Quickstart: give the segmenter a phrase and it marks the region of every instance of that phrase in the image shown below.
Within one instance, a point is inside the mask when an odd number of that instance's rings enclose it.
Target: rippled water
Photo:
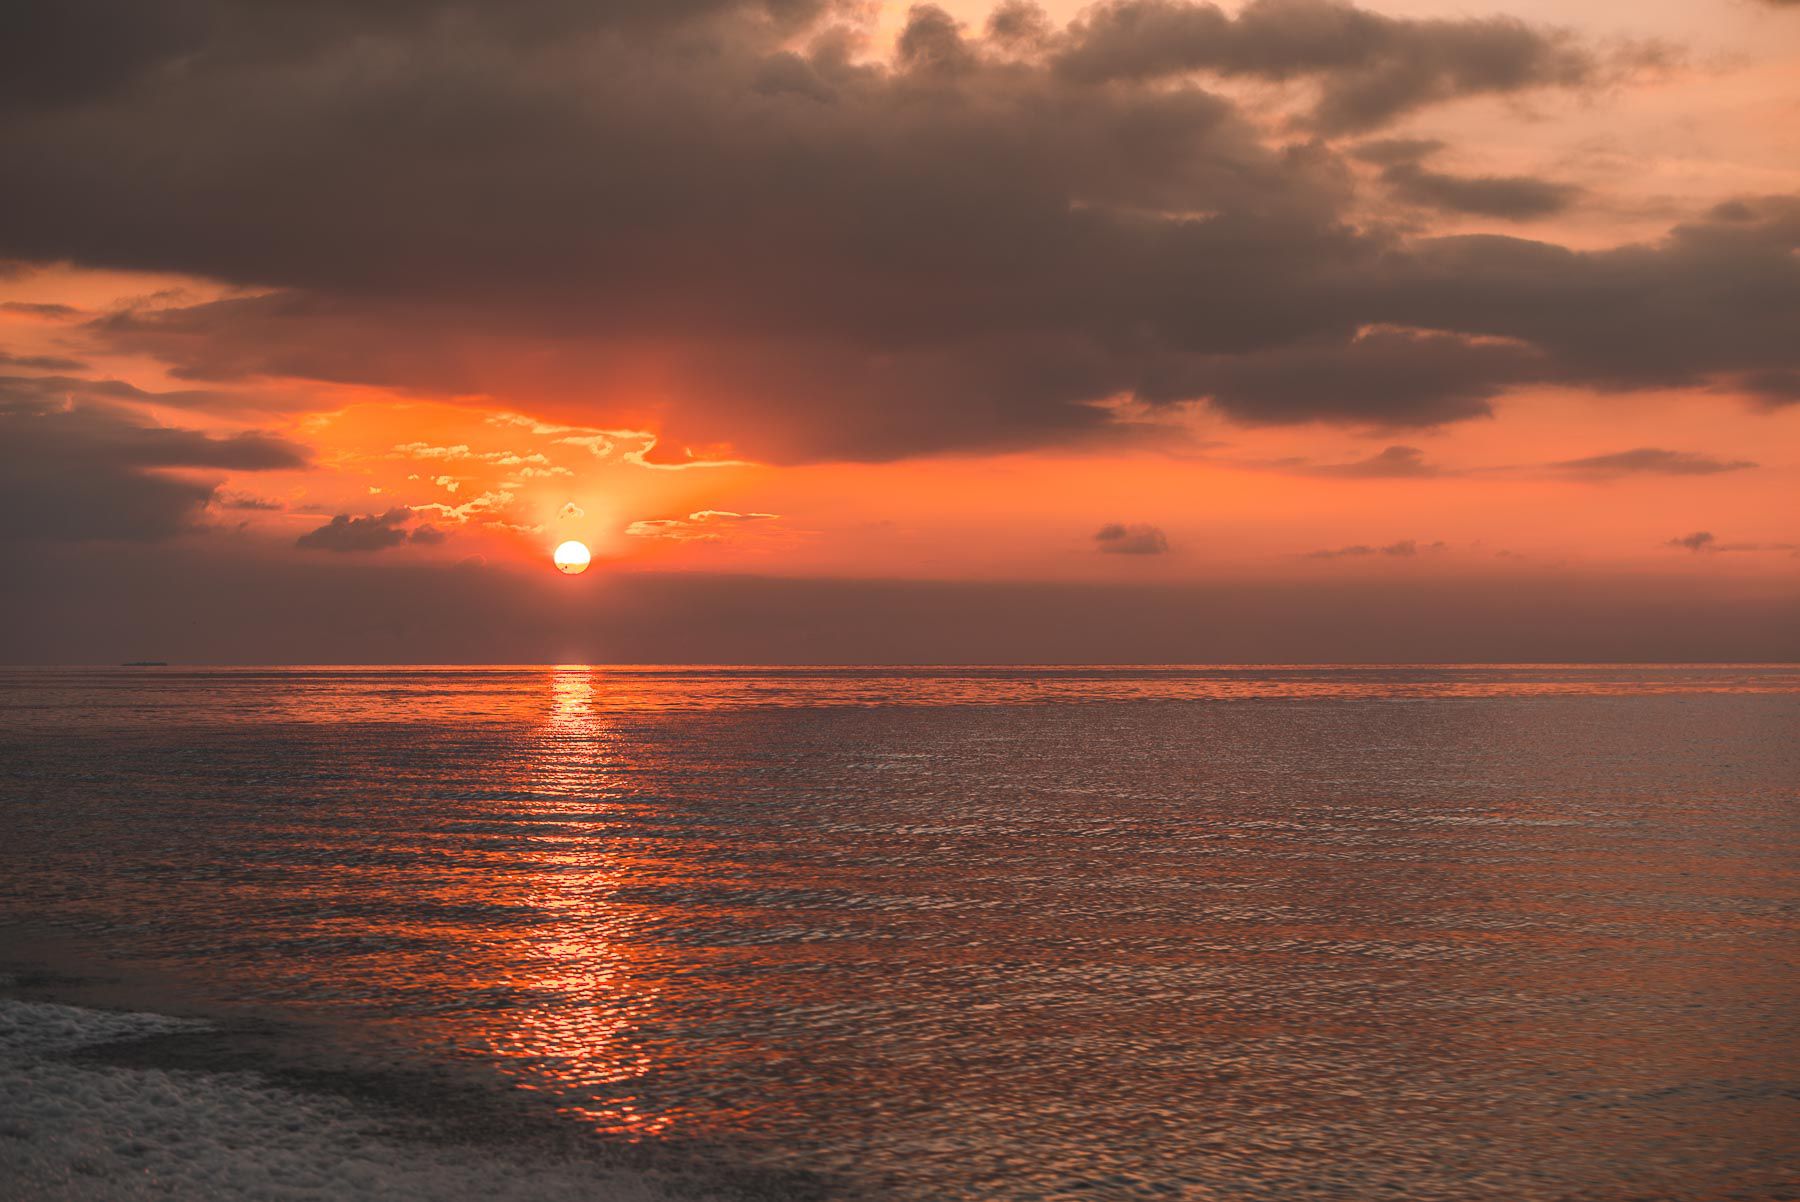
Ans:
[[[428,1055],[482,1066],[599,1138],[728,1151],[748,1168],[806,1171],[841,1198],[1760,1198],[1794,1196],[1799,1109],[1800,669],[1781,666],[876,670],[410,669],[22,671],[0,672],[0,917],[67,925],[203,981],[218,995],[381,1031]]]

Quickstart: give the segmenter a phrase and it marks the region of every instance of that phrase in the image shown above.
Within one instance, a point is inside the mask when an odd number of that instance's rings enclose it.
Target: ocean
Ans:
[[[1800,666],[1556,666],[879,669],[399,668],[0,669],[0,1172],[29,1197],[982,1199],[1760,1199],[1800,1197]]]

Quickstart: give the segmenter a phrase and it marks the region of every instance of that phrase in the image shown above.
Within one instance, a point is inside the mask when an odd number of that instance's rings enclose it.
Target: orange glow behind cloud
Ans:
[[[224,475],[213,519],[275,554],[291,554],[294,538],[340,514],[370,514],[401,506],[448,537],[438,544],[405,547],[405,556],[547,566],[551,547],[575,538],[592,548],[596,570],[649,569],[944,579],[1170,580],[1553,571],[1677,571],[1791,579],[1800,568],[1792,498],[1800,493],[1800,407],[1768,413],[1738,399],[1697,391],[1610,396],[1538,389],[1505,398],[1497,418],[1421,432],[1350,431],[1319,425],[1244,429],[1195,412],[1170,447],[920,458],[885,464],[829,463],[787,467],[665,453],[652,431],[578,425],[524,415],[502,398],[424,398],[373,388],[271,380],[232,386],[230,405],[205,410],[133,401],[149,421],[227,431],[258,425],[313,448],[308,468]],[[128,356],[94,355],[72,322],[14,308],[0,326],[14,354],[81,356],[152,393],[192,386]],[[5,286],[5,299],[98,312],[121,299],[172,286],[204,293],[206,284],[62,270]],[[1740,468],[1677,475],[1557,466],[1642,448],[1669,447]],[[1099,553],[1093,534],[1105,522],[1148,523],[1166,532],[1169,554],[1132,557]],[[1708,531],[1725,553],[1687,551],[1670,540]],[[1378,475],[1372,465],[1386,453],[1411,474]]]

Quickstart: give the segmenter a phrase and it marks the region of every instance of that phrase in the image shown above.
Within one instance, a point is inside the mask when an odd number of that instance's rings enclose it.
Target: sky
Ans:
[[[0,662],[1144,662],[1800,659],[1800,5],[1782,0],[1472,0],[893,4],[859,0],[168,0],[67,0],[12,16],[0,59]],[[587,574],[558,574],[550,551],[570,538],[593,549]]]

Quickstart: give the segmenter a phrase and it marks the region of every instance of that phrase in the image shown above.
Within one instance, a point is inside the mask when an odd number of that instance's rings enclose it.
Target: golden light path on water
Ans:
[[[634,969],[631,943],[619,938],[622,913],[607,895],[619,882],[622,868],[605,835],[615,820],[604,813],[608,798],[623,798],[628,782],[613,769],[627,750],[594,706],[595,674],[586,667],[564,667],[552,674],[550,708],[528,760],[528,790],[540,799],[533,817],[555,822],[542,839],[522,901],[544,915],[543,929],[519,955],[523,989],[553,1000],[550,1005],[504,1011],[495,1038],[503,1067],[520,1075],[519,1087],[532,1090],[549,1083],[566,1100],[558,1108],[605,1134],[639,1139],[667,1134],[678,1116],[654,1111],[633,1094],[616,1088],[653,1070],[652,1058],[632,1036],[658,998],[657,986]]]

